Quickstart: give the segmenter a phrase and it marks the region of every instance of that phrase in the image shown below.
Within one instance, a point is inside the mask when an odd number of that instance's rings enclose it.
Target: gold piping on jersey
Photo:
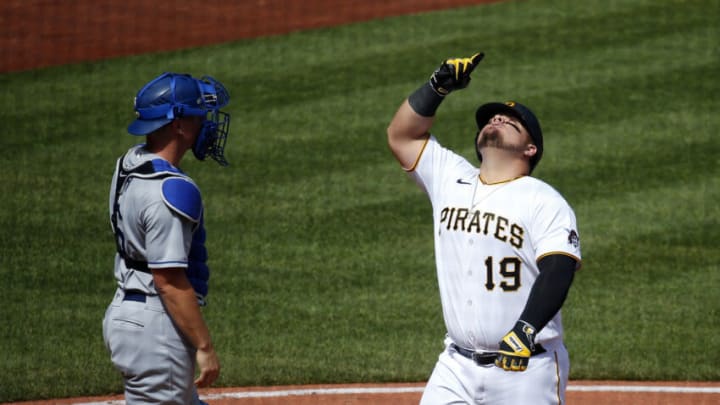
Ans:
[[[518,179],[526,176],[527,175],[523,174],[513,178],[492,183],[487,182],[482,178],[482,174],[479,174],[478,177],[480,182],[484,185],[496,185],[504,183],[508,183]]]
[[[554,354],[554,358],[556,370],[556,391],[558,402],[559,405],[562,405],[562,400],[560,382],[561,381],[560,376],[560,369],[557,351],[555,351]]]
[[[580,270],[582,266],[582,262],[581,259],[569,253],[560,251],[554,251],[543,254],[536,259],[536,262],[538,262],[543,258],[548,256],[555,255],[557,254],[566,256],[571,258],[575,260],[576,262],[576,271]]]
[[[409,168],[402,168],[407,172],[413,172],[417,166],[422,155],[429,141],[430,137],[428,133],[426,133],[427,137],[425,141],[421,150],[412,166]]]

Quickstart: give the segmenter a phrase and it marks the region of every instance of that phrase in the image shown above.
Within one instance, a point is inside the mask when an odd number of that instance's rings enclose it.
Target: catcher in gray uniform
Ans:
[[[179,168],[180,161],[189,149],[200,160],[210,157],[225,166],[224,149],[229,127],[229,114],[219,111],[230,102],[228,93],[222,84],[210,77],[198,79],[186,74],[164,73],[145,85],[137,94],[134,105],[137,119],[128,126],[128,133],[146,137],[146,142],[135,146],[118,159],[110,190],[109,211],[117,249],[114,268],[117,290],[103,320],[103,336],[113,363],[124,378],[126,403],[201,404],[196,388],[208,386],[218,379],[220,364],[200,309],[205,303],[210,273],[208,266],[201,194],[193,180]],[[195,379],[195,366],[199,367],[199,375]]]

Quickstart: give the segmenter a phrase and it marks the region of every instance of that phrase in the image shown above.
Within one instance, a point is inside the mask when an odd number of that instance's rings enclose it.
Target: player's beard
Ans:
[[[480,136],[477,146],[478,150],[485,147],[489,147],[504,150],[510,152],[524,152],[527,146],[523,145],[517,145],[508,143],[504,141],[502,131],[500,128],[491,126],[484,129]]]

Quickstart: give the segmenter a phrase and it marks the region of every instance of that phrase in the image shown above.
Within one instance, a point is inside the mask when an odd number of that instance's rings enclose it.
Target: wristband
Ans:
[[[431,117],[435,115],[436,111],[440,104],[444,100],[444,96],[439,95],[431,86],[429,82],[426,82],[408,97],[409,104],[415,112],[424,117]]]

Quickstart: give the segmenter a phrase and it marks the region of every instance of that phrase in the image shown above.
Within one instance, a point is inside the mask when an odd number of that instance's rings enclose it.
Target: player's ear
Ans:
[[[537,147],[533,144],[528,144],[523,154],[529,158],[531,158],[536,155],[537,151]]]
[[[192,119],[187,117],[177,118],[172,121],[173,128],[175,132],[183,136],[190,135],[194,135],[195,131],[195,127],[193,125]]]
[[[174,118],[169,124],[174,131],[179,131],[181,132],[183,128],[182,120],[178,118]]]

